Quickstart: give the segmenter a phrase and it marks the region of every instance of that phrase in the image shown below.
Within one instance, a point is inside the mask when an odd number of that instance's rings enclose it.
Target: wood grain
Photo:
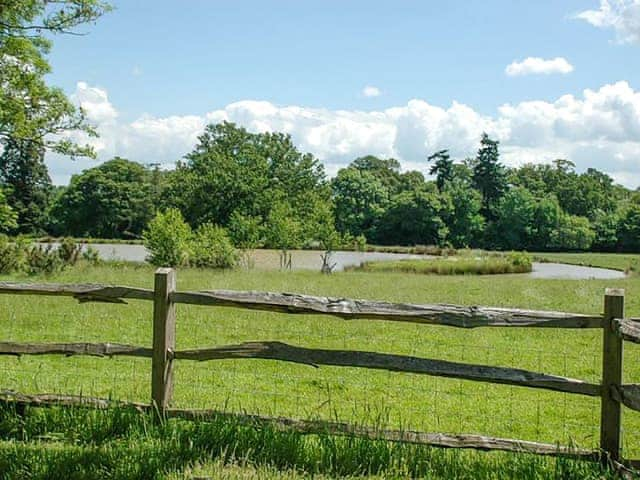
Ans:
[[[121,356],[125,356],[144,357],[151,358],[152,354],[152,349],[144,347],[113,343],[49,343],[45,344],[39,343],[30,343],[0,342],[0,355],[37,355],[60,354],[69,356],[76,355],[85,355],[102,357]]]
[[[623,404],[628,408],[633,410],[640,411],[640,384],[626,384],[620,386],[616,389],[614,394],[617,401]]]
[[[346,320],[357,319],[374,319],[450,326],[462,328],[491,327],[547,327],[570,328],[602,328],[603,317],[599,315],[594,316],[572,313],[472,306],[460,306],[444,304],[424,305],[393,303],[379,301],[357,300],[283,293],[217,290],[196,292],[175,292],[171,297],[174,302],[196,305],[237,307],[264,311],[300,314],[315,314],[332,315]]]
[[[640,344],[640,321],[632,319],[614,319],[614,327],[619,336],[624,340],[629,342],[636,343]]]
[[[134,287],[91,284],[58,284],[52,283],[42,284],[28,283],[0,282],[0,294],[44,295],[55,296],[70,296],[82,302],[126,303],[125,299],[149,300],[153,300],[153,290]]]

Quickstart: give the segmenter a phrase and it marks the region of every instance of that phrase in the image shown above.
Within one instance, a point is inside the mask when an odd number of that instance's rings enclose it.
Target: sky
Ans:
[[[640,0],[452,0],[445,2],[429,0],[238,0],[230,1],[208,0],[115,0],[115,11],[80,29],[86,36],[56,36],[50,58],[53,70],[49,82],[64,89],[97,128],[101,138],[92,141],[99,158],[74,160],[49,154],[47,160],[54,183],[67,183],[71,175],[116,156],[170,168],[194,147],[206,124],[229,120],[254,131],[283,131],[289,133],[298,147],[319,157],[330,176],[359,156],[370,154],[399,159],[403,169],[428,170],[427,155],[447,147],[457,160],[475,154],[483,130],[500,141],[502,161],[512,167],[528,162],[547,163],[557,158],[571,159],[581,172],[592,166],[610,174],[617,182],[632,188],[640,187]],[[72,138],[84,142],[82,135],[72,134]]]

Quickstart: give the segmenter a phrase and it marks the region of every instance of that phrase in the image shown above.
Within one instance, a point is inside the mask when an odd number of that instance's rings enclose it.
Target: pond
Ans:
[[[624,272],[614,270],[556,263],[540,263],[534,262],[532,273],[522,274],[533,278],[554,279],[618,279],[625,278]],[[436,258],[432,256],[412,254],[369,252],[338,251],[333,254],[331,262],[336,264],[335,271],[340,271],[349,266],[356,266],[365,261]],[[91,246],[99,252],[101,258],[108,260],[119,260],[143,262],[147,255],[146,249],[141,245],[115,244],[92,244]],[[296,270],[320,270],[322,263],[320,255],[324,252],[314,250],[297,250],[292,252],[292,268]],[[275,250],[261,249],[253,252],[253,259],[256,269],[279,269],[279,252]]]

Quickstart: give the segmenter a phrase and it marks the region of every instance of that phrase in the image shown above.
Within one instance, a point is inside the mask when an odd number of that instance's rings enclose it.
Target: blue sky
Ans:
[[[640,0],[484,1],[267,1],[115,1],[116,10],[85,29],[87,36],[56,37],[51,59],[51,82],[64,88],[86,110],[104,136],[96,145],[102,161],[116,154],[143,162],[159,161],[169,166],[193,145],[197,133],[208,121],[233,120],[253,130],[281,129],[290,132],[300,148],[314,152],[326,163],[329,174],[363,152],[397,156],[405,168],[425,169],[424,158],[432,149],[449,146],[459,156],[471,155],[477,131],[488,130],[503,142],[506,162],[548,161],[557,156],[571,157],[581,170],[591,165],[610,172],[621,182],[637,187],[640,169]],[[64,159],[50,158],[53,177],[60,182],[92,162],[65,163]],[[508,75],[505,70],[511,62],[524,62],[527,57],[538,58],[520,67],[520,75]],[[557,103],[566,95],[572,95],[573,104]],[[506,104],[514,108],[509,114],[503,110]],[[157,143],[145,151],[145,142]]]

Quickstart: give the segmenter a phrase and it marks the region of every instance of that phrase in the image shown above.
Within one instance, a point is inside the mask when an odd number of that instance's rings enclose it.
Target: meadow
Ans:
[[[299,418],[316,418],[432,432],[467,433],[596,447],[599,433],[599,401],[590,397],[408,374],[337,367],[314,367],[262,360],[223,360],[201,363],[182,361],[176,363],[174,403],[176,407],[209,408]],[[178,309],[177,349],[231,344],[254,340],[277,340],[299,346],[377,351],[480,364],[514,367],[599,382],[601,374],[601,332],[596,330],[516,329],[489,328],[468,330],[380,321],[346,321],[322,316],[289,316],[281,314],[179,305]],[[178,271],[178,290],[225,289],[282,291],[321,295],[418,303],[505,306],[599,314],[607,286],[626,289],[627,316],[640,316],[640,276],[619,280],[542,280],[509,275],[475,277],[419,275],[402,273],[344,272],[324,276],[315,272],[227,271],[184,269]],[[209,449],[204,442],[194,454],[166,464],[173,477],[202,462],[194,471],[213,478],[263,478],[262,473],[278,478],[315,473],[350,475],[370,474],[448,478],[457,467],[461,473],[472,464],[477,476],[459,478],[598,478],[601,473],[595,465],[586,474],[582,466],[518,455],[430,450],[392,452],[394,447],[361,442],[355,453],[347,441],[290,435],[267,442],[246,439]],[[133,300],[128,305],[78,304],[69,298],[1,296],[0,323],[4,341],[59,342],[112,342],[146,345],[151,344],[151,304]],[[150,363],[147,359],[46,357],[0,357],[1,389],[30,393],[71,393],[140,401],[150,400]],[[24,435],[32,426],[9,427],[11,414],[5,414],[0,458],[13,458],[28,471],[39,471],[33,456],[44,455],[52,466],[66,458],[90,459],[93,452],[114,447],[113,459],[126,459],[120,448],[137,458],[155,458],[144,449],[163,451],[164,439],[189,444],[181,433],[196,428],[183,421],[171,422],[170,433],[147,427],[130,428],[116,444],[104,436],[78,442],[72,428],[94,429],[115,422],[105,413],[90,419],[63,419],[41,412],[33,415],[50,416],[26,444]],[[120,284],[153,288],[153,268],[143,264],[81,265],[50,277],[2,277],[3,280]],[[640,414],[626,410],[623,417],[623,449],[626,458],[640,458]],[[640,382],[639,347],[626,345],[624,382]],[[408,452],[432,466],[403,471],[401,465]],[[157,478],[111,469],[120,473],[110,478]]]

